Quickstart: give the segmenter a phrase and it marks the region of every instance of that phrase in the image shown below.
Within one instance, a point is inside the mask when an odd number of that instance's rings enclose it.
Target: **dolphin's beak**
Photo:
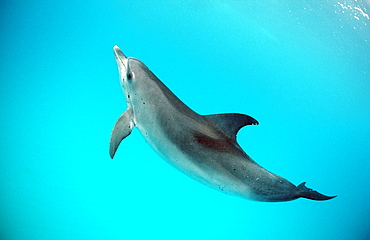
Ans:
[[[118,46],[114,46],[114,48],[113,48],[115,56],[117,63],[118,66],[122,64],[125,65],[125,60],[127,59],[123,52],[121,50]]]
[[[118,46],[114,46],[113,50],[114,52],[117,65],[119,73],[121,77],[120,78],[121,82],[126,77],[127,65],[128,60],[126,56],[124,54],[120,49]],[[121,83],[122,85],[122,82]]]

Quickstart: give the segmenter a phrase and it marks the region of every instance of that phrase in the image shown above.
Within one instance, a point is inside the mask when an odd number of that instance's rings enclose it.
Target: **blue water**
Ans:
[[[364,0],[352,1],[223,1],[219,0],[155,1],[27,1],[2,1],[0,9],[1,82],[0,195],[0,239],[193,239],[251,239],[370,239],[369,175],[370,139],[370,3]],[[244,127],[238,134],[238,142],[252,158],[267,169],[288,179],[296,185],[306,180],[307,186],[329,195],[339,195],[334,200],[322,202],[303,199],[282,203],[260,203],[226,195],[202,185],[181,173],[162,160],[145,142],[137,129],[122,143],[113,161],[108,154],[110,132],[116,120],[126,107],[118,80],[118,74],[112,49],[116,44],[129,56],[139,58],[182,100],[200,114],[236,112],[252,115],[261,125]]]

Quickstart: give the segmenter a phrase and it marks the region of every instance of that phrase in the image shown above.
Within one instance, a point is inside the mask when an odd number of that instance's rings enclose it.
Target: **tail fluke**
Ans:
[[[300,184],[296,187],[300,190],[300,197],[301,197],[313,200],[318,200],[320,201],[324,200],[328,200],[336,197],[337,196],[328,196],[324,195],[305,186],[306,182],[304,182]]]

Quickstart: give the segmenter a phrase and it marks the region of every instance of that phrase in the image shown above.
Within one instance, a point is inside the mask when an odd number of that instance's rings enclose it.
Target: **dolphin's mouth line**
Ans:
[[[116,51],[115,53],[116,61],[120,63],[120,65],[124,66],[126,68],[127,67],[124,62],[124,58],[123,60],[119,55],[119,53],[118,55]]]
[[[122,65],[127,69],[127,66],[125,64],[123,59],[119,57],[118,58],[119,60]]]
[[[121,65],[127,69],[127,67],[124,62],[127,58],[123,53],[118,46],[114,46],[114,52],[116,60],[116,61],[120,63],[120,65]]]

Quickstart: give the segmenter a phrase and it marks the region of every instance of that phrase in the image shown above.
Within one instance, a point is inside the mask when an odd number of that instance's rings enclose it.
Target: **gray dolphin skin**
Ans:
[[[273,202],[289,201],[299,198],[306,198],[314,200],[328,200],[336,196],[326,196],[306,187],[304,183],[296,186],[287,180],[266,170],[250,158],[242,149],[236,141],[236,134],[245,125],[257,125],[258,121],[248,115],[233,113],[210,115],[199,115],[188,107],[167,88],[140,60],[125,56],[118,46],[114,46],[114,52],[120,76],[120,82],[127,104],[127,109],[118,119],[112,131],[110,142],[110,155],[112,159],[121,141],[129,135],[134,127],[137,127],[150,146],[163,158],[176,168],[198,181],[208,186],[221,191],[225,193],[256,201]]]

